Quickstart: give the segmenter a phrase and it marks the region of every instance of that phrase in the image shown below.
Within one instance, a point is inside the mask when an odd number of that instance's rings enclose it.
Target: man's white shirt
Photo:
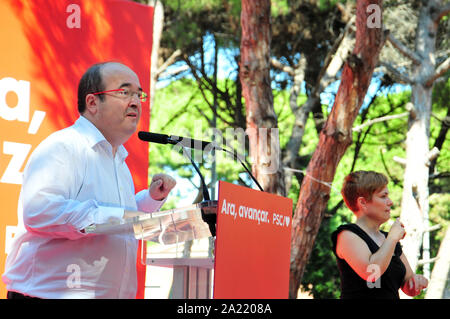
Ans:
[[[19,200],[18,219],[18,228],[6,262],[5,271],[2,277],[9,291],[14,291],[34,297],[47,298],[135,298],[137,286],[136,264],[137,241],[132,234],[102,235],[84,234],[83,229],[92,224],[100,224],[122,219],[125,210],[152,212],[158,210],[165,201],[152,200],[147,188],[135,194],[132,176],[125,162],[128,153],[121,145],[114,156],[110,145],[98,129],[89,121],[82,116],[72,126],[52,134],[39,145],[33,153],[24,171],[22,187]]]

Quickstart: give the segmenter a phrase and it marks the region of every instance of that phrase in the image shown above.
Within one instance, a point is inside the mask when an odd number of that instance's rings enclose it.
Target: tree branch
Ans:
[[[351,51],[352,42],[349,36],[353,32],[352,29],[354,26],[356,20],[356,16],[353,16],[346,25],[344,29],[334,43],[332,47],[328,53],[324,61],[324,64],[321,69],[317,78],[313,91],[316,95],[321,93],[324,88],[330,84],[329,80],[330,81],[334,79],[337,73],[344,63],[348,55]]]
[[[196,94],[196,92],[192,94],[191,95],[187,103],[170,118],[162,127],[166,127],[172,123],[173,121],[186,112],[186,111],[190,104],[194,99]]]
[[[190,68],[194,77],[199,80],[197,81],[200,83],[207,89],[213,93],[215,92],[219,94],[222,98],[223,100],[227,102],[227,106],[231,107],[233,105],[228,105],[229,98],[228,93],[221,90],[218,87],[214,82],[213,80],[209,78],[204,69],[205,68],[200,68],[200,69],[196,67],[190,62],[189,58],[185,55],[183,59]],[[196,73],[196,71],[200,72],[200,73],[202,77],[200,79]]]
[[[295,74],[294,70],[292,67],[282,64],[281,62],[274,58],[271,58],[270,62],[272,66],[282,71],[287,73],[293,77]]]
[[[438,66],[434,74],[426,81],[426,85],[429,86],[431,86],[437,79],[445,74],[450,68],[450,57],[448,57],[445,61]]]
[[[183,59],[190,68],[195,79],[198,84],[198,88],[199,88],[204,101],[207,103],[210,108],[218,118],[228,125],[233,126],[232,123],[223,118],[219,112],[213,108],[212,104],[208,99],[206,95],[204,90],[209,88],[206,87],[205,81],[207,82],[208,78],[206,77],[200,78],[197,73],[196,71],[197,69],[192,64],[189,60],[187,56],[186,55]],[[224,93],[219,90],[218,90],[216,86],[215,89],[220,93]]]
[[[341,3],[337,1],[336,6],[341,13],[342,17],[342,19],[344,22],[348,22],[351,18],[355,17],[352,7],[353,5],[349,2],[346,3],[345,6]]]
[[[389,32],[387,36],[387,40],[402,54],[406,57],[410,59],[413,63],[417,65],[421,63],[421,59],[416,53],[411,50],[398,40]]]
[[[449,125],[450,127],[450,116],[445,116],[444,118],[440,118],[436,113],[432,112],[431,111],[431,116],[440,122],[444,125],[448,127]],[[450,111],[448,111],[448,115],[450,112]]]
[[[430,175],[429,178],[431,180],[433,179],[448,178],[450,177],[450,172],[440,172],[442,173],[434,174]]]
[[[168,70],[162,73],[158,74],[158,77],[162,79],[163,78],[169,78],[173,76],[175,76],[190,69],[189,66],[185,65],[183,65],[174,69]]]
[[[431,232],[442,228],[442,225],[438,224],[437,224],[435,225],[434,225],[424,230],[424,234],[426,232]]]
[[[439,117],[433,112],[431,114],[432,116],[442,123],[437,137],[435,140],[433,148],[434,147],[435,147],[440,150],[445,142],[447,133],[450,128],[450,107],[449,109],[448,107],[446,116],[442,119]],[[429,167],[429,171],[430,175],[435,173],[436,160],[432,160]]]
[[[399,156],[395,156],[394,155],[393,160],[396,162],[404,166],[406,165],[406,159],[398,157]]]
[[[352,131],[356,132],[360,132],[364,127],[370,126],[376,123],[390,120],[400,118],[405,117],[409,115],[409,112],[404,112],[404,113],[386,116],[373,119],[366,122],[360,125],[353,128],[352,127]]]
[[[423,259],[418,261],[417,265],[418,263],[418,265],[422,265],[435,262],[435,261],[439,259],[439,257],[435,257],[433,258],[432,258],[424,260]]]
[[[428,163],[427,163],[429,167],[429,163],[430,162],[436,159],[437,159],[440,154],[440,150],[437,147],[433,147],[427,154]]]
[[[382,162],[383,165],[388,176],[389,176],[390,180],[392,180],[395,185],[399,185],[402,187],[403,187],[402,183],[396,177],[392,175],[388,167],[388,166],[385,161],[383,154],[385,151],[384,149],[380,149],[380,155]]]
[[[387,71],[391,73],[393,77],[395,77],[400,83],[407,84],[411,84],[414,82],[410,77],[409,75],[403,73],[390,64],[386,62],[380,61],[380,65],[387,69]]]
[[[159,67],[156,74],[157,74],[157,77],[163,72],[171,65],[176,62],[176,60],[182,53],[183,52],[179,49],[177,49],[177,50],[173,52],[171,56]]]
[[[305,75],[305,71],[307,62],[305,57],[302,55],[295,69],[294,68],[293,83],[291,89],[290,88],[289,104],[292,111],[296,116],[297,117],[296,113],[299,107],[297,103],[298,96],[300,95],[301,91],[301,87],[304,81]]]
[[[207,121],[209,126],[212,127],[213,127],[213,123],[212,119],[211,119],[196,105],[194,105],[194,107],[206,120]]]

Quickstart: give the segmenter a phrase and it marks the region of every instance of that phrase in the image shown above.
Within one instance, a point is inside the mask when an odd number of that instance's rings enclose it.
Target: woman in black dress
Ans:
[[[345,179],[342,191],[342,195],[348,208],[353,211],[357,219],[355,224],[341,225],[332,235],[333,251],[336,256],[341,280],[341,299],[366,298],[399,299],[399,289],[409,296],[417,296],[428,284],[428,280],[423,276],[413,272],[403,252],[399,242],[406,234],[403,224],[397,219],[391,227],[389,233],[384,232],[379,230],[380,226],[390,219],[390,209],[393,204],[389,197],[387,188],[388,180],[383,174],[371,171],[358,171],[348,175]]]

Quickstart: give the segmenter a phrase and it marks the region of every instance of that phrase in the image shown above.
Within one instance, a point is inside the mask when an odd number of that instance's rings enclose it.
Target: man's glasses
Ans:
[[[145,102],[147,99],[147,94],[144,92],[140,91],[136,92],[126,88],[120,88],[122,89],[117,89],[104,91],[100,92],[92,93],[90,94],[97,95],[111,93],[113,93],[110,95],[126,100],[131,100],[134,95],[136,95],[141,102]]]

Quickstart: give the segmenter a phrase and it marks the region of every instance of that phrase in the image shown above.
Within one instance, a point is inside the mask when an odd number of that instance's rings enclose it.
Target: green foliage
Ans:
[[[170,134],[210,141],[216,140],[220,145],[227,145],[223,138],[233,138],[235,142],[228,140],[227,144],[231,146],[241,155],[245,157],[248,147],[246,143],[239,143],[236,134],[240,132],[218,121],[217,130],[213,130],[208,120],[213,116],[211,109],[205,102],[204,97],[212,101],[212,96],[202,96],[194,81],[187,79],[172,82],[168,86],[157,91],[155,98],[155,104],[151,111],[151,120],[150,127],[151,131],[166,134]],[[188,159],[174,148],[164,145],[150,144],[150,164],[149,171],[152,172],[164,170],[169,171],[187,180],[196,180],[196,173]],[[239,174],[244,170],[238,162],[221,152],[216,152],[216,157],[194,150],[191,155],[203,174],[207,184],[211,179],[211,165],[215,159],[218,179],[230,182],[239,181]],[[176,194],[172,204],[175,205],[184,194]],[[226,85],[221,80],[219,87]],[[199,182],[194,187],[199,188]]]
[[[338,218],[324,219],[319,230],[314,247],[302,278],[302,283],[303,289],[309,292],[317,299],[335,299],[340,297],[340,288],[339,273],[335,262],[335,258],[331,248],[331,244],[330,240],[332,231],[340,225],[343,221],[347,222],[347,218],[342,218],[342,216],[338,216]]]
[[[331,8],[335,7],[336,3],[341,2],[343,2],[344,3],[348,1],[330,0],[319,0],[319,4],[318,5],[319,9],[323,10],[327,10]]]
[[[272,1],[271,4],[271,13],[273,17],[281,16],[286,14],[288,13],[290,9],[289,2],[288,0],[279,0],[277,1]]]
[[[178,49],[182,49],[184,53],[191,55],[201,50],[203,37],[208,34],[221,34],[217,39],[222,47],[235,47],[239,46],[239,38],[240,22],[241,0],[229,0],[225,2],[218,0],[203,0],[199,1],[195,0],[184,1],[176,0],[166,0],[164,4],[165,21],[161,46],[172,50]]]

